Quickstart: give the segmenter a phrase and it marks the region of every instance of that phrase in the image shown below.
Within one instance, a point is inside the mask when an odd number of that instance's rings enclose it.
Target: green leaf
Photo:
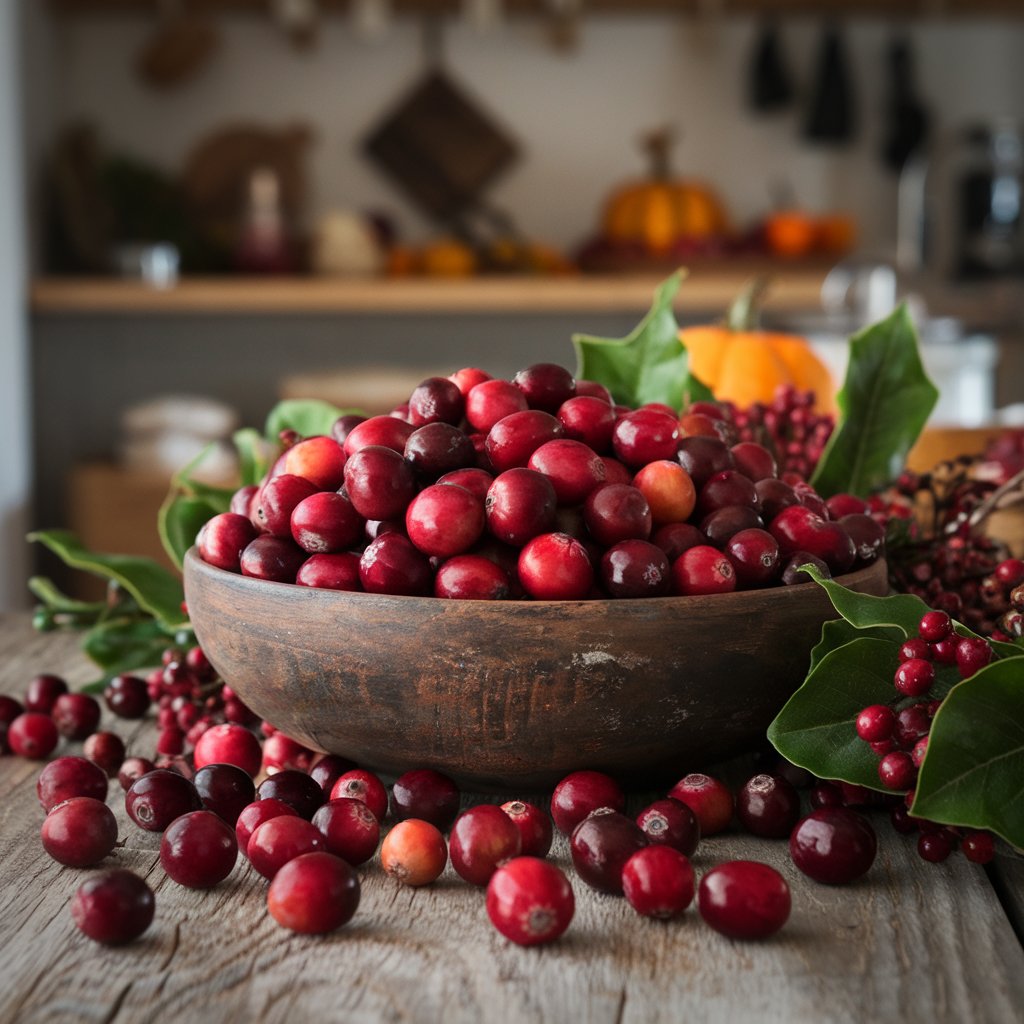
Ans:
[[[183,567],[184,555],[195,542],[197,535],[204,524],[215,515],[224,510],[206,499],[181,495],[171,493],[161,507],[158,516],[158,530],[163,547],[179,570]]]
[[[991,830],[1018,848],[1024,848],[1024,656],[995,661],[970,678],[953,687],[933,720],[927,753],[920,770],[911,814],[945,824]]]
[[[249,486],[259,484],[269,467],[269,463],[265,449],[266,443],[257,430],[250,428],[243,428],[233,433],[233,441],[239,457],[240,469],[240,486]]]
[[[883,791],[878,775],[878,760],[867,744],[858,737],[853,724],[857,715],[865,706],[888,703],[894,696],[893,674],[898,661],[899,642],[873,637],[860,637],[824,655],[769,727],[767,737],[784,757],[822,778],[840,780]]]
[[[341,409],[325,401],[317,399],[295,399],[280,401],[269,413],[265,428],[265,438],[272,443],[277,443],[280,433],[284,430],[292,430],[303,437],[329,435],[334,422],[341,416],[354,412],[354,410]]]
[[[66,530],[49,530],[30,533],[27,539],[42,543],[71,567],[89,572],[114,581],[132,595],[142,609],[154,616],[169,628],[187,623],[187,618],[182,610],[184,595],[181,583],[172,573],[151,559],[133,556],[96,553],[85,548],[71,532]]]
[[[677,411],[686,403],[699,400],[714,400],[711,391],[689,372],[689,357],[679,337],[679,327],[673,312],[673,304],[685,273],[680,269],[657,288],[651,308],[634,330],[623,339],[613,339],[577,334],[572,338],[577,357],[576,377],[597,381],[607,387],[615,401],[635,407],[650,402],[664,403]]]
[[[154,619],[118,618],[100,623],[92,628],[84,635],[82,645],[85,652],[109,677],[124,672],[159,665],[163,651],[169,646],[171,634]]]
[[[907,456],[937,402],[938,391],[926,375],[921,362],[916,332],[905,304],[900,306],[887,318],[851,337],[849,360],[844,384],[836,399],[841,416],[811,481],[819,493],[826,498],[842,491],[865,496],[891,482],[903,469]]]
[[[95,616],[103,613],[108,606],[105,601],[86,602],[72,598],[64,594],[50,579],[40,576],[33,576],[28,581],[27,585],[31,593],[51,611],[57,613],[86,616]]]
[[[901,629],[889,626],[857,627],[841,618],[827,621],[823,624],[821,639],[811,652],[811,662],[809,672],[813,670],[826,655],[852,641],[861,637],[869,637],[902,643],[905,637]]]

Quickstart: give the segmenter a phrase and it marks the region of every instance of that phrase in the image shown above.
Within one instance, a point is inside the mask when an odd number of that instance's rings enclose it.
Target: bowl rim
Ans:
[[[448,599],[433,596],[376,594],[363,591],[350,591],[308,587],[297,584],[263,580],[220,568],[203,560],[194,544],[184,555],[183,568],[186,579],[191,572],[213,581],[219,580],[257,595],[262,592],[280,599],[293,595],[319,595],[320,601],[333,601],[343,605],[357,601],[405,608],[410,612],[471,607],[477,610],[513,609],[522,614],[529,614],[528,609],[535,609],[546,614],[557,608],[563,614],[576,615],[587,611],[606,613],[613,608],[623,613],[628,609],[643,612],[660,609],[683,609],[714,602],[717,611],[726,611],[732,603],[749,614],[750,606],[760,603],[757,599],[795,600],[804,595],[818,594],[825,598],[825,592],[810,579],[797,585],[767,587],[703,595],[676,595],[630,599],[602,598],[575,600],[506,599],[493,601]],[[874,561],[850,573],[831,578],[849,589],[865,592],[858,584],[875,583],[878,575],[887,579],[886,558],[883,553]]]

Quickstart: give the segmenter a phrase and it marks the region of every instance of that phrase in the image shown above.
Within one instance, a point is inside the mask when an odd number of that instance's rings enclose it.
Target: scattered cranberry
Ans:
[[[186,887],[202,889],[214,887],[229,875],[237,859],[238,845],[235,833],[222,817],[209,810],[198,810],[184,815],[174,820],[163,833],[160,849],[160,860],[165,871],[173,880]]]
[[[613,778],[601,772],[586,770],[569,773],[554,787],[551,803],[551,816],[556,827],[565,835],[571,835],[578,824],[595,810],[605,807],[622,812],[625,808],[625,797],[621,787]]]
[[[931,687],[935,680],[935,669],[932,661],[916,658],[912,658],[901,662],[895,673],[894,684],[897,691],[905,697],[919,697],[925,695]]]
[[[796,789],[782,777],[763,774],[759,774],[748,780],[738,792],[736,800],[736,813],[744,828],[751,834],[766,838],[787,838],[800,817],[800,800]]]
[[[443,871],[448,859],[448,852],[443,835],[437,827],[430,822],[415,818],[406,818],[395,825],[388,833],[381,847],[381,865],[384,871],[403,884],[414,888],[429,884],[437,879]]]
[[[973,831],[968,833],[963,837],[961,845],[963,852],[967,859],[975,863],[984,864],[989,863],[995,856],[995,843],[991,833],[979,831]]]
[[[98,863],[114,849],[118,835],[116,817],[102,800],[87,796],[74,796],[58,804],[50,810],[41,828],[41,841],[46,852],[59,863],[76,868],[90,867]]]
[[[946,860],[952,852],[953,846],[949,838],[942,832],[925,832],[919,836],[917,844],[918,854],[922,859],[932,863],[939,863]]]
[[[203,807],[193,782],[176,773],[165,769],[156,769],[137,780],[125,794],[125,808],[130,818],[145,831],[162,832],[178,817]]]
[[[721,781],[705,774],[691,773],[675,784],[668,795],[687,805],[694,813],[699,823],[701,838],[718,834],[726,829],[732,820],[735,804],[733,796],[728,787]]]
[[[119,717],[133,720],[143,718],[150,705],[150,699],[145,679],[129,674],[122,674],[113,678],[103,692],[104,700],[109,710]]]
[[[677,850],[665,845],[652,845],[635,852],[626,862],[622,870],[622,885],[626,900],[640,915],[667,920],[681,915],[693,900],[695,883],[693,869],[687,857]]]
[[[488,916],[495,927],[505,937],[519,945],[530,946],[552,942],[565,932],[574,916],[575,904],[573,890],[565,875],[557,866],[543,859],[527,856],[520,856],[510,861],[494,873],[488,884],[486,903]]]
[[[353,769],[338,777],[331,790],[330,795],[331,800],[344,797],[359,800],[366,804],[378,821],[383,821],[388,811],[388,796],[386,787],[374,773],[361,769]]]
[[[857,717],[855,726],[858,736],[863,740],[870,743],[884,741],[891,737],[896,720],[896,713],[886,705],[871,705],[860,712]]]
[[[582,880],[592,888],[617,895],[622,895],[622,870],[627,860],[637,851],[648,845],[647,837],[635,822],[622,813],[601,807],[579,823],[570,838],[570,850],[574,866]]]
[[[344,757],[332,754],[326,754],[309,767],[309,775],[321,786],[326,798],[337,779],[347,772],[357,767],[355,763]]]
[[[456,820],[451,830],[449,852],[453,868],[465,880],[476,885],[485,886],[499,866],[521,854],[521,840],[519,829],[499,805],[481,804],[464,811]]]
[[[741,860],[720,864],[703,875],[698,890],[698,909],[704,921],[717,931],[731,938],[744,940],[765,938],[777,932],[785,923],[791,911],[791,896],[789,887],[782,875],[771,866],[758,862]]]
[[[215,813],[233,829],[242,810],[256,799],[255,790],[251,777],[237,766],[229,764],[208,764],[197,770],[192,781],[205,808]]]
[[[917,769],[910,754],[904,751],[893,751],[883,756],[878,765],[878,775],[883,785],[892,790],[904,791],[910,788],[916,780]]]
[[[252,835],[259,826],[271,818],[283,815],[298,817],[297,812],[290,806],[278,800],[268,799],[255,801],[242,810],[236,822],[235,829],[238,846],[242,854],[248,858],[248,844]]]
[[[923,615],[919,624],[918,631],[921,638],[931,644],[945,639],[952,633],[952,622],[950,616],[945,611],[929,611]]]
[[[849,809],[840,807],[829,807],[815,810],[797,824],[790,838],[790,852],[795,865],[804,873],[816,881],[828,884],[844,884],[855,880],[865,874],[874,862],[877,846],[874,830],[866,818]]]
[[[688,806],[675,798],[667,797],[656,801],[640,812],[636,819],[636,823],[644,833],[651,844],[669,846],[688,857],[694,853],[700,840],[700,826],[696,816]]]
[[[329,801],[317,809],[312,818],[312,824],[324,835],[327,851],[340,857],[353,866],[357,866],[369,860],[375,853],[380,840],[380,823],[363,801],[343,797]]]
[[[460,794],[457,786],[449,777],[440,772],[430,769],[417,769],[405,773],[397,779],[392,788],[391,801],[392,812],[397,820],[415,818],[430,822],[443,832],[449,830],[459,811]]]
[[[23,703],[26,711],[50,715],[56,702],[60,696],[68,693],[68,686],[64,679],[52,674],[41,674],[34,677],[30,682],[26,690]]]
[[[23,705],[13,698],[6,695],[0,695],[0,725],[9,725],[26,710]]]
[[[116,733],[104,731],[94,733],[85,740],[83,747],[83,752],[86,757],[98,765],[111,778],[117,776],[126,754],[124,742]]]
[[[958,670],[963,679],[969,678],[991,662],[993,655],[993,650],[990,644],[982,637],[963,637],[957,642],[955,657]]]
[[[314,779],[304,772],[293,769],[286,769],[270,776],[261,783],[257,791],[258,799],[277,799],[292,806],[301,817],[310,820],[316,811],[324,802],[324,792]]]
[[[303,854],[326,850],[326,840],[322,833],[310,822],[300,817],[286,814],[281,814],[265,820],[252,832],[247,845],[247,855],[254,868],[265,877],[272,879],[285,864]]]
[[[305,934],[320,934],[330,932],[347,923],[357,911],[360,898],[360,884],[354,869],[343,860],[327,852],[310,852],[298,856],[282,866],[273,878],[268,891],[267,902],[268,911],[279,924],[293,931]]]
[[[106,800],[108,785],[107,776],[99,766],[85,758],[76,756],[64,756],[48,763],[39,774],[36,787],[37,795],[43,810],[48,812],[61,802],[72,797],[90,797],[99,801]]]
[[[72,740],[83,740],[93,733],[99,724],[101,713],[100,704],[91,695],[80,693],[67,693],[57,696],[50,713],[60,735]]]
[[[254,734],[242,726],[230,723],[213,726],[204,732],[196,745],[194,753],[194,761],[196,770],[206,765],[220,763],[235,765],[251,776],[255,776],[259,772],[262,759],[262,752],[259,741]]]
[[[25,711],[12,721],[7,728],[7,742],[14,754],[32,760],[42,760],[49,756],[57,746],[59,736],[56,726],[48,713]]]
[[[77,927],[91,939],[108,945],[120,945],[131,941],[146,931],[153,919],[155,908],[154,895],[146,882],[128,870],[116,869],[89,878],[78,889],[71,903],[71,913]]]
[[[127,792],[135,781],[156,768],[155,764],[148,759],[139,757],[128,757],[120,765],[117,776],[119,783],[123,790]]]
[[[519,830],[521,839],[521,855],[526,856],[544,858],[549,853],[553,839],[553,825],[551,817],[540,807],[518,800],[502,804],[502,810],[508,815]]]

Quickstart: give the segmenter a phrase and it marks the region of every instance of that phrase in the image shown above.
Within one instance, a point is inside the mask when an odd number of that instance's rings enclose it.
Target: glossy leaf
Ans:
[[[83,546],[72,532],[65,530],[49,530],[30,533],[28,539],[45,545],[72,568],[84,570],[114,581],[132,595],[142,609],[154,616],[168,628],[188,622],[182,608],[184,597],[181,582],[169,571],[152,559],[142,557],[92,552]]]
[[[244,428],[233,433],[233,442],[239,457],[240,475],[240,486],[258,485],[269,468],[269,461],[267,455],[267,443],[254,428]]]
[[[837,396],[840,418],[811,481],[824,498],[843,491],[864,497],[892,482],[903,469],[907,456],[938,400],[938,391],[926,375],[919,355],[917,334],[905,304],[900,306],[887,318],[856,334],[850,341],[850,353],[844,385]]]
[[[198,533],[206,522],[224,509],[203,498],[176,495],[172,493],[161,507],[158,516],[158,530],[162,544],[176,566],[181,570],[184,560],[184,555],[195,542]]]
[[[996,661],[952,689],[933,720],[927,753],[920,770],[912,814],[949,825],[989,829],[1017,847],[1024,848],[1024,656]]]
[[[689,372],[689,357],[679,338],[679,327],[673,312],[673,304],[684,275],[684,271],[677,271],[657,288],[651,308],[634,330],[624,338],[615,339],[579,334],[572,336],[577,356],[576,377],[596,381],[606,386],[616,401],[633,407],[652,402],[663,403],[678,411],[686,403],[699,400],[714,400],[710,390]]]
[[[304,437],[323,435],[329,435],[334,422],[341,416],[355,412],[356,410],[338,408],[330,403],[317,399],[292,399],[279,402],[269,413],[265,427],[265,437],[270,442],[276,444],[282,431],[291,430]]]
[[[171,633],[152,618],[118,618],[101,622],[87,631],[83,638],[83,650],[109,677],[120,673],[160,665],[162,653],[171,644]]]
[[[34,576],[28,580],[27,586],[31,593],[52,612],[80,616],[94,616],[102,614],[108,607],[106,601],[84,601],[72,598],[65,594],[48,577]]]
[[[811,661],[809,671],[813,670],[826,655],[852,641],[861,637],[869,637],[892,641],[901,644],[905,638],[901,629],[890,626],[878,626],[862,628],[853,625],[841,618],[827,621],[823,624],[821,639],[811,652]]]

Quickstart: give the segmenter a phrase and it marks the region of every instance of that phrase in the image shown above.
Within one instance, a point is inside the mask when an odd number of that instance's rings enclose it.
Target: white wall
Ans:
[[[29,522],[28,510],[30,487],[29,420],[27,396],[27,326],[24,299],[26,280],[22,150],[18,47],[19,29],[15,0],[0,0],[0,561],[0,612],[27,604],[27,546],[24,538]]]
[[[667,16],[593,17],[585,21],[578,50],[570,54],[553,52],[536,20],[514,20],[484,35],[457,23],[445,33],[444,48],[449,68],[522,143],[526,157],[494,190],[492,200],[511,211],[527,231],[560,244],[576,243],[593,228],[600,203],[612,184],[643,169],[634,141],[644,130],[671,121],[686,134],[676,154],[678,170],[713,181],[741,222],[764,211],[773,182],[786,179],[804,204],[816,209],[847,208],[859,215],[868,247],[888,246],[893,236],[894,186],[878,157],[885,46],[893,31],[880,20],[855,20],[844,26],[863,127],[854,145],[836,150],[810,147],[798,139],[799,113],[756,119],[744,106],[744,78],[757,24],[751,17],[717,21]],[[204,133],[234,119],[276,124],[303,118],[315,127],[318,139],[312,154],[313,211],[346,205],[390,207],[413,238],[426,227],[358,152],[358,140],[424,69],[417,23],[399,19],[381,41],[367,43],[340,17],[325,18],[318,49],[298,55],[266,18],[238,17],[223,20],[224,46],[212,65],[196,80],[166,95],[141,88],[133,74],[133,58],[154,26],[151,19],[106,17],[63,21],[58,31],[63,113],[95,119],[108,142],[176,169],[190,146]],[[919,85],[943,130],[977,117],[1008,113],[1024,123],[1024,21],[914,20],[909,31],[917,54]],[[781,38],[798,86],[806,97],[817,56],[821,27],[814,18],[786,21]]]

